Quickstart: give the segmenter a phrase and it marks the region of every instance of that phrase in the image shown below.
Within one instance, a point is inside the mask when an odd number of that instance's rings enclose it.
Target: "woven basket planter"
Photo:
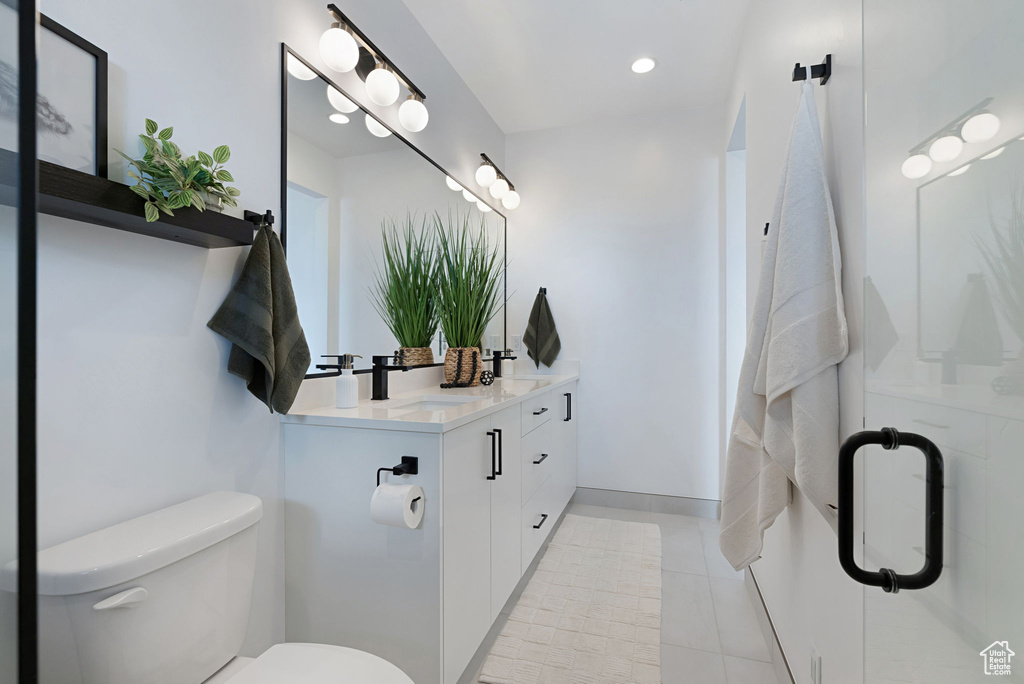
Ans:
[[[468,386],[476,386],[480,384],[480,377],[483,367],[479,347],[449,347],[446,352],[444,369],[446,382],[461,384]]]
[[[434,363],[434,359],[431,347],[419,347],[411,348],[403,347],[399,349],[399,355],[398,359],[399,365],[408,366],[430,365]]]

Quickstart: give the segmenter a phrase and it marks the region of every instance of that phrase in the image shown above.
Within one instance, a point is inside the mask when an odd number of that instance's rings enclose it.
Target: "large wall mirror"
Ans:
[[[1024,212],[1024,141],[1015,139],[921,186],[918,191],[918,274],[919,357],[926,360],[947,359],[952,362],[976,365],[999,366],[1008,358],[1017,358],[1024,340],[1024,323],[1016,297],[1020,275],[1009,260],[1019,258]]]
[[[418,229],[433,230],[435,215],[447,221],[449,216],[468,217],[471,227],[484,231],[491,246],[499,245],[502,264],[505,260],[506,219],[499,211],[450,187],[448,173],[388,126],[355,104],[356,100],[288,47],[282,46],[283,116],[282,230],[300,318],[312,356],[311,374],[317,373],[315,364],[336,363],[323,355],[357,354],[355,368],[370,367],[372,355],[391,355],[400,346],[373,306],[369,292],[382,257],[382,227],[394,223],[400,230],[410,217]],[[492,319],[481,342],[484,351],[505,349],[505,315],[502,309]],[[437,334],[431,344],[439,362],[442,358],[443,340]]]

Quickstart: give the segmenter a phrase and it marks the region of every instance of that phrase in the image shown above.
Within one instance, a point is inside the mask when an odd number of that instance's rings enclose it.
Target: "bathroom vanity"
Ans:
[[[369,651],[399,666],[418,684],[456,684],[490,628],[559,519],[576,488],[577,375],[499,377],[491,387],[418,390],[380,402],[364,400],[354,409],[325,408],[299,411],[284,417],[286,580],[286,640],[338,644]],[[422,523],[415,529],[378,525],[370,517],[370,500],[376,485],[376,471],[398,465],[404,456],[418,457],[417,475],[383,475],[386,481],[419,485],[424,491]]]

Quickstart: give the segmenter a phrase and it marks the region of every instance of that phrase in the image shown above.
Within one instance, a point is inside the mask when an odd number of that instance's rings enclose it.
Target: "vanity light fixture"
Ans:
[[[903,175],[910,179],[917,179],[925,176],[932,171],[932,162],[941,163],[954,161],[963,153],[965,143],[979,143],[992,139],[998,133],[1001,123],[999,117],[987,110],[994,98],[988,97],[981,101],[925,139],[910,149],[908,158],[903,162],[901,170]],[[966,172],[966,166],[946,175],[959,175]],[[990,159],[1001,153],[997,150],[984,157]]]
[[[411,132],[421,132],[427,125],[430,116],[424,103],[426,96],[340,10],[334,3],[326,5],[332,19],[331,27],[322,36],[320,42],[321,55],[327,65],[337,71],[347,72],[353,69],[364,82],[368,98],[379,106],[390,106],[397,102],[403,87],[411,94],[399,108],[398,118],[402,127]],[[367,126],[374,135],[386,137],[380,133],[382,127],[375,129],[368,118]],[[348,113],[343,109],[336,107],[344,113]]]
[[[332,85],[327,85],[327,96],[330,103],[335,109],[342,113],[347,114],[355,112],[359,107]]]
[[[496,166],[485,153],[481,153],[482,162],[475,175],[476,181],[482,186],[488,188],[492,197],[500,200],[505,208],[511,210],[517,208],[520,202],[520,197],[511,181]]]
[[[365,124],[368,131],[373,135],[380,138],[385,138],[391,135],[391,131],[386,127],[384,126],[368,113],[365,116]]]
[[[481,201],[477,201],[477,206],[479,210],[483,213],[487,213],[492,211],[491,207]]]
[[[478,201],[477,197],[469,191],[464,189],[462,192],[464,199],[469,202],[474,203]]]
[[[350,120],[348,116],[344,114],[340,113],[333,113],[328,116],[329,120],[337,124],[347,124]]]
[[[464,189],[461,184],[460,184],[451,177],[446,175],[446,184],[449,189],[456,192],[465,190]]]
[[[631,68],[634,73],[641,74],[647,73],[653,70],[657,64],[653,58],[647,57],[642,57],[633,61]]]

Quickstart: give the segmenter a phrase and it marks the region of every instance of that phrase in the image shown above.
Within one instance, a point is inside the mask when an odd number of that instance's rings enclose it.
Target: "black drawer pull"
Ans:
[[[485,477],[488,480],[495,480],[497,475],[497,437],[496,433],[492,431],[488,431],[486,434],[491,438],[491,474]]]
[[[566,398],[566,416],[563,420],[564,422],[568,422],[572,420],[572,393],[565,393],[564,395]]]
[[[538,465],[548,458],[549,454],[546,453],[542,453],[539,459],[534,461],[533,462],[534,465]]]
[[[496,477],[503,474],[503,451],[502,430],[496,428],[492,431],[497,434],[498,453],[497,464],[497,468],[495,472]]]
[[[541,415],[549,410],[545,407],[540,409],[533,412],[533,415],[538,416],[536,415]]]
[[[540,529],[544,524],[548,518],[548,514],[541,514],[541,522],[533,526],[534,529]]]

